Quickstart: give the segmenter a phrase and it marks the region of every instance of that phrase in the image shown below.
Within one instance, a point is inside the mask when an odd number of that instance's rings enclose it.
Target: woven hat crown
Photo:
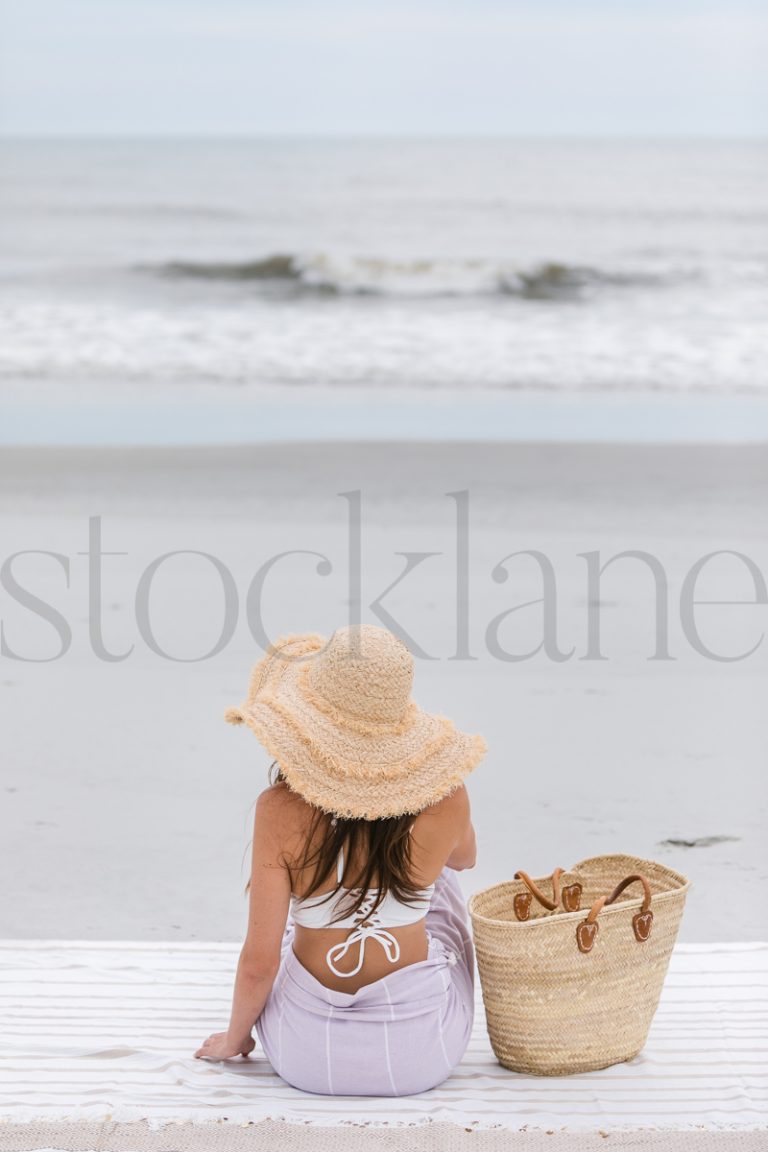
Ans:
[[[485,740],[459,731],[447,717],[424,712],[411,697],[415,665],[407,646],[388,630],[372,625],[358,625],[337,630],[329,640],[316,632],[281,636],[252,670],[247,701],[239,707],[227,709],[224,719],[233,724],[248,724],[278,765],[288,786],[310,804],[344,819],[372,820],[417,813],[454,791],[485,755]]]
[[[312,689],[341,713],[356,719],[376,723],[395,723],[402,719],[409,704],[414,674],[413,658],[406,646],[388,630],[372,625],[361,625],[339,629],[311,663],[309,678]]]

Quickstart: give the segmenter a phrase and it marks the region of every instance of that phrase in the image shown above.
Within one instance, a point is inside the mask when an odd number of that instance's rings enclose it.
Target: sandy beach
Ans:
[[[460,877],[466,894],[525,869],[540,875],[600,852],[623,851],[659,858],[694,879],[680,939],[691,942],[765,939],[766,815],[765,642],[746,658],[723,662],[705,654],[738,655],[757,645],[767,621],[746,556],[764,576],[768,571],[768,454],[763,447],[430,443],[317,443],[230,448],[4,449],[0,455],[3,655],[0,661],[0,713],[4,742],[0,828],[6,865],[1,933],[6,938],[236,941],[243,931],[252,804],[265,783],[269,760],[250,734],[224,725],[223,709],[242,700],[260,645],[249,630],[248,593],[254,632],[330,631],[349,620],[359,596],[362,618],[374,622],[376,598],[416,645],[416,699],[488,738],[489,755],[469,783],[479,841],[478,866]],[[668,593],[666,655],[659,659],[652,570],[641,558],[617,560],[605,573],[596,599],[583,553],[599,553],[601,563],[627,549],[654,556]],[[697,651],[680,608],[695,564],[723,549],[741,553],[705,561],[695,589]],[[549,650],[512,662],[503,653],[533,653],[542,642],[542,565],[549,573]],[[102,561],[88,560],[89,520],[101,532]],[[602,660],[589,647],[599,598]],[[21,603],[20,586],[49,605]],[[457,531],[457,516],[467,518],[468,534]],[[530,601],[497,625],[494,618]]]
[[[334,4],[41,4],[9,5],[0,52],[0,754],[0,1152],[272,1152],[512,1152],[758,1152],[768,1140],[768,516],[768,7],[755,4]],[[437,965],[353,997],[321,987],[290,953],[266,1005],[265,948],[245,949],[254,809],[275,765],[247,725],[234,726],[257,664],[279,638],[363,624],[389,627],[414,655],[413,701],[487,741],[487,756],[467,778],[478,848],[476,867],[456,874],[465,899],[522,871],[540,882],[604,853],[624,856],[612,885],[651,858],[690,879],[679,937],[671,940],[673,894],[645,891],[643,912],[600,907],[589,889],[591,921],[536,967],[537,990],[520,963],[494,979],[478,926],[474,1014],[458,941]],[[548,1068],[571,1069],[581,1043],[587,1073],[533,1075],[497,1041],[507,1011]],[[357,935],[404,963],[406,937],[377,934],[366,912]],[[221,1060],[260,1012],[259,1042],[248,1057]],[[396,675],[354,684],[358,721],[378,686]],[[518,926],[532,951],[552,922]],[[440,876],[435,878],[434,925],[448,913]],[[333,770],[330,748],[317,746],[311,760]],[[229,1038],[199,1046],[232,1019]],[[435,1087],[409,1093],[423,1069]],[[336,676],[327,701],[345,700]]]

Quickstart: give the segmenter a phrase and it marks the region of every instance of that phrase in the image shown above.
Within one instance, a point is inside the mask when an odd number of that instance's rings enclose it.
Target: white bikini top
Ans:
[[[332,918],[353,897],[348,905],[351,909],[362,889],[349,889],[342,886],[331,899],[326,892],[303,900],[294,896],[291,900],[291,910],[295,924],[311,928],[330,927],[353,930],[345,940],[331,947],[325,956],[329,969],[341,978],[355,976],[363,966],[366,939],[374,939],[380,943],[390,963],[396,963],[400,955],[399,941],[387,929],[415,923],[422,919],[429,909],[435,884],[428,887],[418,891],[413,904],[402,904],[390,890],[374,913],[372,908],[378,889],[369,889],[361,906],[357,911],[331,923]],[[341,972],[336,967],[334,961],[341,960],[355,943],[359,943],[359,958],[356,967],[351,972]],[[343,847],[337,859],[337,880],[340,885],[344,871]]]

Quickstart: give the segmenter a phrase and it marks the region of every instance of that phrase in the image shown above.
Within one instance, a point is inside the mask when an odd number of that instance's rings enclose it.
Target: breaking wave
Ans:
[[[559,300],[579,297],[601,288],[652,287],[680,279],[680,274],[661,274],[640,270],[606,270],[566,263],[545,262],[526,268],[509,263],[478,260],[451,261],[386,259],[359,257],[302,256],[278,253],[262,258],[244,261],[170,261],[149,270],[169,278],[251,284],[263,291],[298,296],[311,294],[351,296],[419,297],[423,298],[509,296],[535,300]]]

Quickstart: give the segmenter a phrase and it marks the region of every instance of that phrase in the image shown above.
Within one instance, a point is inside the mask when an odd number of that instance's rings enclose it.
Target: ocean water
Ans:
[[[465,396],[500,393],[768,395],[768,143],[562,143],[534,141],[365,142],[201,141],[1,142],[0,147],[0,387],[4,401],[25,404],[141,398],[254,400],[262,391],[342,389],[347,394],[448,390]]]

